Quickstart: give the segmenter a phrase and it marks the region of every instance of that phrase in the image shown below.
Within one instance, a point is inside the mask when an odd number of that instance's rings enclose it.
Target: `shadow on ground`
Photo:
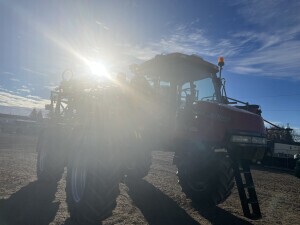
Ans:
[[[151,184],[144,180],[138,180],[132,184],[131,182],[127,183],[129,190],[128,194],[131,198],[136,206],[140,209],[145,218],[150,225],[179,225],[183,224],[196,225],[200,224],[187,214],[183,209],[178,206],[176,202],[167,196],[157,189]]]
[[[226,224],[235,225],[251,225],[253,224],[249,222],[232,214],[229,212],[217,206],[209,206],[211,207],[203,206],[194,206],[197,211],[198,211],[200,215],[209,221],[214,225],[222,225]]]
[[[127,183],[129,190],[128,194],[131,198],[136,206],[140,209],[148,223],[151,225],[198,225],[200,224],[196,221],[189,215],[173,200],[156,188],[151,184],[144,180],[139,180],[133,183]],[[194,208],[199,212],[199,214],[214,225],[222,225],[226,224],[235,225],[250,225],[253,224],[243,219],[238,217],[223,209],[216,206],[214,207],[198,207],[200,206]]]
[[[44,183],[36,181],[30,183],[26,186],[22,188],[17,192],[10,196],[10,198],[4,200],[0,200],[0,225],[44,225],[48,224],[52,222],[58,210],[59,204],[58,202],[52,202],[55,198],[55,194],[57,190],[57,183],[44,182]]]
[[[12,195],[8,199],[0,200],[0,225],[47,225],[54,220],[54,219],[59,207],[59,202],[53,202],[57,188],[57,183],[44,183],[36,181],[30,183]],[[136,206],[140,209],[148,223],[151,225],[198,225],[200,224],[189,215],[173,200],[145,180],[138,180],[133,183],[126,183],[129,188],[128,193]],[[235,216],[225,210],[218,207],[214,207],[210,208],[206,207],[197,207],[199,214],[215,225],[231,224],[232,225],[238,224],[251,225],[249,222]],[[74,225],[70,218],[65,221],[64,225]]]

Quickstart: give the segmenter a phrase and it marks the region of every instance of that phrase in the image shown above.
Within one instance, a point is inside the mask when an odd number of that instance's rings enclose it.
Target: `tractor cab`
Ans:
[[[141,64],[135,68],[135,73],[146,78],[154,89],[154,93],[158,107],[158,111],[163,116],[161,121],[166,128],[166,133],[169,131],[174,138],[183,140],[192,139],[198,142],[205,143],[222,148],[227,148],[231,143],[232,137],[238,136],[245,137],[252,141],[252,136],[260,140],[259,145],[264,143],[265,129],[262,118],[259,114],[246,109],[230,106],[223,87],[221,75],[216,75],[221,71],[224,64],[223,60],[219,61],[219,67],[202,59],[201,57],[194,55],[188,55],[180,53],[172,53],[165,55],[159,55]],[[256,145],[258,143],[246,143],[246,146]]]
[[[205,61],[201,57],[194,55],[187,55],[180,53],[173,53],[166,55],[159,55],[152,59],[143,63],[137,67],[135,72],[146,77],[161,100],[165,103],[165,107],[169,108],[169,113],[174,115],[181,110],[191,108],[196,102],[200,101],[217,102],[222,103],[221,90],[221,80],[216,76],[220,69],[215,65]]]

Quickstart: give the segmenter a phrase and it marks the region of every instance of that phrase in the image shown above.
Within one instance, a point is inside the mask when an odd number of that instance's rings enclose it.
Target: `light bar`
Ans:
[[[265,145],[267,143],[266,138],[260,137],[245,136],[239,135],[233,135],[230,140],[232,140],[230,141],[235,143],[252,144],[258,144]]]

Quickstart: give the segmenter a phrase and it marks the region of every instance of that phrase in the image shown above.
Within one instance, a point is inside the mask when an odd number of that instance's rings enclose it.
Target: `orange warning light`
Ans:
[[[220,66],[220,67],[224,66],[224,57],[219,57],[218,60],[218,66]]]

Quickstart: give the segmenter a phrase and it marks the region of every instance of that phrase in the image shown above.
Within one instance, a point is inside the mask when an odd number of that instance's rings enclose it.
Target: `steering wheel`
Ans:
[[[208,99],[210,101],[215,101],[213,99],[215,98],[215,94],[212,96],[210,96],[202,97],[201,100],[202,101],[206,99]],[[211,98],[211,99],[210,100],[210,98]]]

